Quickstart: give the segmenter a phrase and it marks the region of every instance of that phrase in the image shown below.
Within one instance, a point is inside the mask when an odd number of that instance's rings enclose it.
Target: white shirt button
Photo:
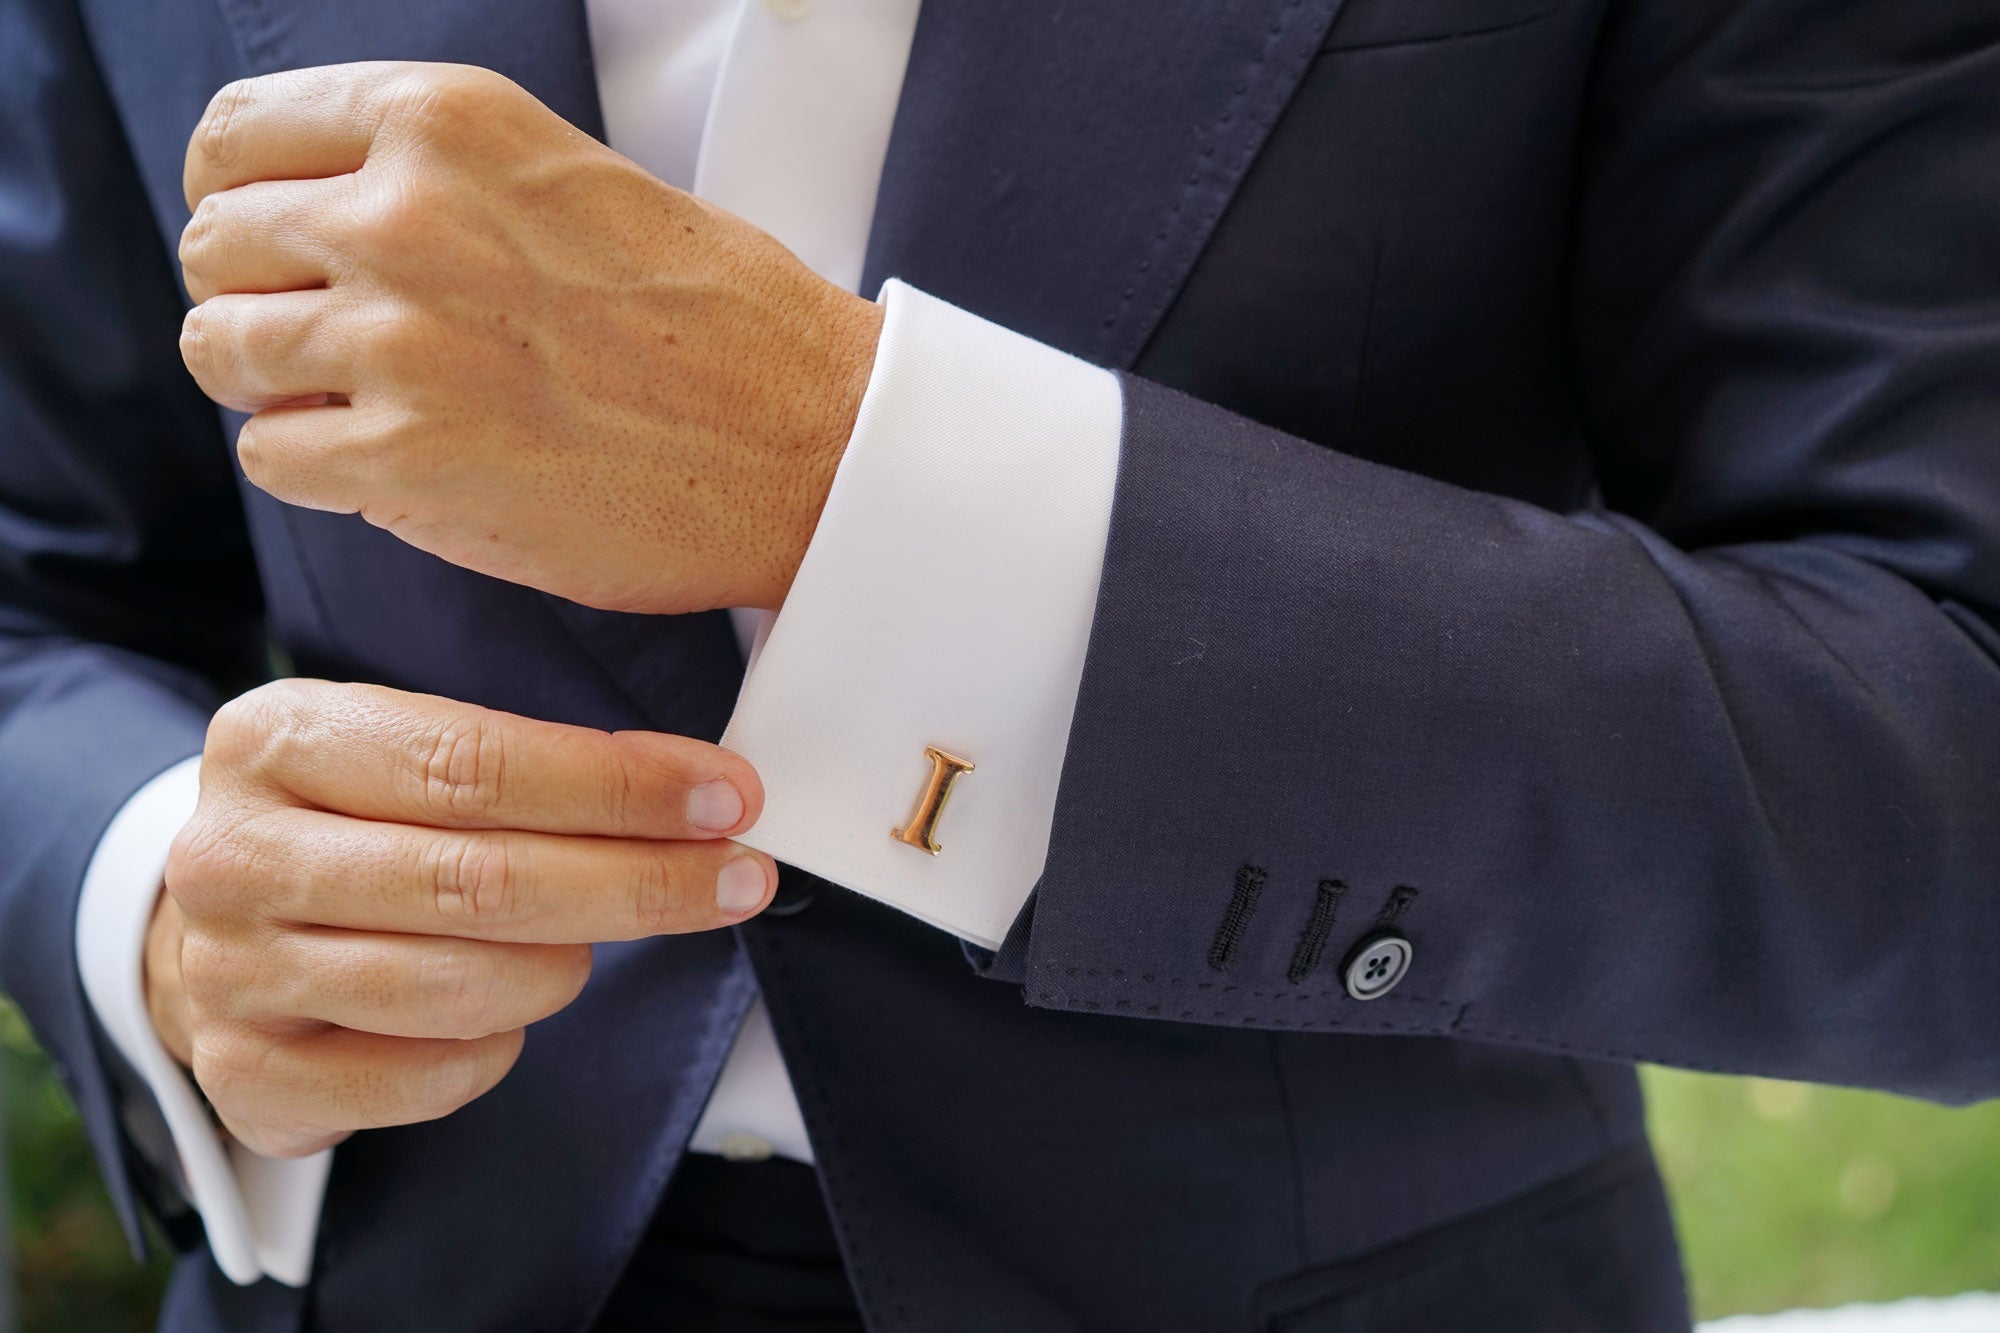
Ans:
[[[720,1155],[726,1160],[737,1162],[755,1162],[768,1160],[774,1156],[773,1144],[758,1136],[745,1133],[730,1133],[723,1138],[720,1145]]]
[[[768,8],[778,19],[789,22],[795,22],[805,17],[811,7],[812,0],[764,0]]]

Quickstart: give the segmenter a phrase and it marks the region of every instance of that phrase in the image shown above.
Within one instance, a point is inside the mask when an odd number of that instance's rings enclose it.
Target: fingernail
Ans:
[[[718,908],[725,913],[741,913],[755,908],[764,898],[768,883],[765,869],[754,856],[746,854],[736,857],[724,865],[718,876],[716,895]]]
[[[743,799],[731,783],[725,780],[716,780],[696,786],[689,794],[686,809],[687,820],[694,827],[712,831],[725,831],[735,827],[741,820],[745,809]]]

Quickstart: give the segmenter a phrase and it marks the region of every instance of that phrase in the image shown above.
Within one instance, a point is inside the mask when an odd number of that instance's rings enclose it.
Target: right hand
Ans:
[[[524,1027],[567,1006],[588,979],[592,943],[717,928],[746,920],[768,904],[778,876],[770,857],[725,840],[749,828],[762,808],[762,785],[747,760],[706,742],[652,732],[596,732],[377,687],[292,679],[259,688],[223,707],[208,730],[197,811],[175,840],[147,945],[147,1002],[164,1044],[192,1072],[231,1135],[260,1155],[289,1158],[329,1147],[356,1130],[440,1118],[494,1087],[520,1054]]]

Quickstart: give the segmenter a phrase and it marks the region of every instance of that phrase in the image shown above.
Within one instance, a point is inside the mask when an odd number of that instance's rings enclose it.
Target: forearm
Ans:
[[[1306,1030],[1456,1034],[1625,1058],[1871,1084],[1955,1099],[2000,1092],[1988,1034],[2000,1016],[1983,968],[2000,931],[1987,887],[2000,872],[2000,833],[1990,815],[2000,757],[1963,737],[2000,734],[2000,682],[1989,628],[1947,612],[1905,579],[1819,544],[1776,542],[1683,552],[1633,520],[1603,513],[1567,517],[1345,457],[1128,379],[1125,463],[1049,858],[1031,915],[1005,955],[1035,1004]],[[1400,988],[1372,1004],[1348,996],[1334,966],[1402,885],[1417,889],[1401,921],[1417,957]],[[1344,886],[1319,969],[1295,971],[1324,880]],[[1263,886],[1233,948],[1214,947],[1243,865],[1263,871]]]
[[[755,666],[728,734],[771,782],[772,806],[751,839],[806,868],[990,947],[1013,930],[988,973],[1025,984],[1031,1003],[1233,1025],[1478,1037],[1611,1056],[1873,1084],[1953,1098],[1981,1094],[1995,1075],[1979,1041],[1981,943],[2000,930],[1978,887],[2000,862],[1982,794],[1997,789],[2000,761],[1953,736],[2000,727],[2000,692],[1983,622],[1955,617],[1905,577],[1822,544],[1774,541],[1686,550],[1634,518],[1602,511],[1564,515],[1348,457],[1128,377],[1121,411],[1094,409],[1092,369],[902,288],[850,456],[790,603]],[[888,835],[921,785],[923,746],[935,742],[973,761],[929,858]],[[1391,916],[1415,953],[1410,973],[1377,1000],[1356,999],[1342,963]],[[1880,991],[1875,1022],[1859,1032],[1840,1013],[1858,974]]]

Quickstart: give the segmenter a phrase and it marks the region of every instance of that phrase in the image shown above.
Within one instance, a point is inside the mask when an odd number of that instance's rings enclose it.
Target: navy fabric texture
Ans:
[[[765,996],[816,1147],[830,1216],[871,1330],[1685,1330],[1681,1279],[1629,1060],[1843,1081],[1961,1101],[2000,1093],[2000,905],[2000,461],[2000,18],[1975,0],[1424,0],[1173,0],[1093,5],[925,0],[878,203],[870,281],[892,275],[1125,374],[1127,419],[1110,546],[1046,875],[1001,950],[989,955],[827,885],[804,911],[723,934],[617,946],[496,1091],[444,1122],[358,1135],[338,1152],[311,1288],[230,1287],[201,1249],[183,1257],[163,1320],[174,1331],[586,1329],[639,1243],[753,993]],[[132,789],[198,745],[209,709],[264,668],[266,639],[298,673],[371,680],[568,722],[719,735],[741,667],[725,618],[602,614],[452,568],[353,518],[287,509],[242,484],[219,419],[179,368],[174,267],[184,141],[215,87],[239,75],[364,58],[452,59],[500,69],[589,133],[602,132],[581,9],[573,0],[6,2],[0,20],[0,978],[61,1062],[128,1217],[131,1176],[72,963],[75,892],[97,834]],[[1348,998],[1337,963],[1389,908],[1415,949],[1409,976],[1382,1000]]]
[[[1712,4],[1617,7],[1597,32],[1591,78],[1525,77],[1500,51],[1565,47],[1578,6],[1501,34],[1423,46],[1421,90],[1378,49],[1328,53],[1261,160],[1203,265],[1287,269],[1271,287],[1195,276],[1175,320],[1138,366],[1209,398],[1203,405],[1134,378],[1113,532],[1047,871],[1020,952],[1031,1003],[1316,1031],[1429,1032],[1595,1056],[1874,1086],[1955,1102],[2000,1094],[2000,744],[2000,454],[2000,248],[2000,17],[1980,7],[1889,13],[1870,5]],[[1329,976],[1290,984],[1286,968],[1325,876],[1346,882],[1356,905],[1329,944],[1337,959],[1398,885],[1419,890],[1403,919],[1417,962],[1394,994],[1357,1006]],[[1280,366],[1314,310],[1357,319],[1353,353],[1320,386]],[[1236,866],[1267,870],[1258,913],[1221,976],[1205,960]],[[1340,131],[1395,112],[1416,117],[1415,163]],[[1273,433],[1245,417],[1281,376],[1293,397],[1275,415],[1311,438]],[[1300,203],[1282,182],[1332,177],[1341,197]],[[1580,131],[1549,117],[1551,90],[1582,97]],[[1556,144],[1575,179],[1532,166]]]

